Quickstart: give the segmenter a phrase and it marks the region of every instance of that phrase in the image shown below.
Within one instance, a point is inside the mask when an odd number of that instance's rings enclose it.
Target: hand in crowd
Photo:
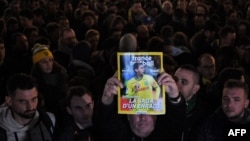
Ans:
[[[124,86],[120,80],[118,80],[117,73],[115,73],[113,77],[109,78],[106,83],[105,86],[103,94],[102,99],[103,104],[108,105],[112,103],[114,95],[117,95],[118,91],[118,87],[123,88]]]
[[[170,98],[175,98],[179,95],[179,91],[175,81],[170,74],[163,72],[165,73],[163,73],[158,77],[157,81],[159,85],[164,85],[165,89],[165,91]]]

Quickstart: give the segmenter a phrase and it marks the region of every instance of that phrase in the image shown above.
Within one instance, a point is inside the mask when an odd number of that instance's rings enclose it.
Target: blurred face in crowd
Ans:
[[[204,34],[206,38],[207,43],[208,42],[211,42],[215,40],[216,38],[216,31],[204,30]]]
[[[87,94],[87,93],[80,97],[78,96],[73,96],[70,102],[70,107],[67,107],[67,112],[71,115],[72,115],[75,121],[84,127],[89,127],[87,126],[91,125],[92,121],[93,110],[94,106],[94,102],[89,94]]]
[[[48,36],[50,40],[50,42],[54,43],[58,41],[59,37],[60,29],[58,28],[54,28],[56,29],[49,33],[51,34],[49,35]]]
[[[35,30],[33,30],[28,37],[28,39],[29,45],[33,46],[35,42],[38,38],[39,36],[39,32]]]
[[[97,1],[96,3],[99,10],[103,12],[107,10],[107,5],[106,1],[100,2],[101,1]]]
[[[178,68],[174,75],[176,82],[177,85],[180,92],[184,97],[186,101],[190,100],[195,93],[196,95],[196,93],[199,89],[200,88],[199,83],[198,85],[196,81],[195,83],[195,77],[193,72],[189,70],[179,68],[179,70]]]
[[[81,11],[85,11],[89,10],[89,5],[81,4],[79,7]]]
[[[23,28],[30,27],[33,25],[33,20],[32,19],[28,19],[27,17],[20,16],[20,24]]]
[[[115,5],[111,5],[113,6],[109,6],[108,9],[115,12],[116,14],[118,11],[118,7]]]
[[[241,36],[249,34],[246,32],[248,32],[248,28],[247,25],[243,24],[241,24],[237,26],[237,35]]]
[[[146,25],[139,25],[137,29],[137,34],[138,32],[137,37],[137,38],[141,39],[145,39],[149,38],[149,31]]]
[[[39,62],[38,64],[40,68],[42,71],[42,72],[47,73],[47,74],[52,72],[53,68],[53,58],[47,57],[45,58],[40,61]]]
[[[215,60],[213,56],[206,56],[202,57],[200,61],[200,65],[198,67],[199,72],[200,72],[203,77],[210,80],[214,78],[216,70],[215,65]]]
[[[121,21],[117,21],[114,25],[114,27],[122,31],[124,27],[124,23]]]
[[[183,0],[178,0],[177,4],[177,8],[182,9],[185,13],[187,6],[187,1]]]
[[[39,0],[33,0],[30,5],[31,9],[35,9],[40,7],[40,3]]]
[[[233,46],[235,42],[236,37],[236,33],[228,33],[225,38],[222,39],[224,45],[231,46]]]
[[[66,46],[70,47],[70,48],[74,47],[77,43],[77,39],[74,31],[72,30],[65,30],[63,34],[62,43]]]
[[[200,28],[201,27],[205,25],[206,17],[206,12],[204,8],[205,7],[199,6],[197,6],[196,9],[196,11],[194,19],[195,26]]]
[[[232,13],[231,13],[228,18],[228,22],[235,24],[237,24],[237,23],[239,19],[238,20],[238,15],[236,11]]]
[[[53,14],[54,14],[58,11],[59,5],[57,2],[49,1],[48,2],[47,7],[48,13]]]
[[[65,13],[72,13],[73,11],[73,7],[71,3],[69,2],[65,2],[64,5],[64,9]]]
[[[232,3],[228,2],[224,2],[226,3],[223,3],[223,8],[226,13],[232,9],[233,9],[233,7]]]
[[[84,25],[88,27],[89,28],[95,25],[95,18],[92,16],[86,16],[83,20]]]
[[[65,28],[66,27],[70,27],[70,23],[68,19],[63,19],[59,21],[59,25],[61,29]]]
[[[128,119],[130,124],[130,128],[132,129],[133,133],[134,133],[138,136],[143,138],[148,136],[154,131],[155,127],[155,123],[157,119],[158,118],[154,115],[149,115],[142,114],[138,115],[128,115]]]
[[[21,10],[20,2],[18,1],[13,2],[13,5],[10,7],[12,11],[16,14],[18,14]]]
[[[241,45],[237,47],[237,50],[239,55],[243,60],[245,63],[249,64],[250,62],[250,44],[248,45]]]
[[[236,88],[225,88],[223,89],[222,104],[222,109],[225,114],[228,118],[229,120],[234,121],[241,121],[239,120],[243,117],[245,108],[247,108],[249,103],[249,101],[247,97],[243,88],[239,88],[235,87]]]
[[[163,3],[162,8],[163,11],[168,14],[172,14],[173,12],[173,6],[171,2],[169,1],[167,1]]]
[[[100,39],[100,35],[95,35],[93,36],[88,38],[87,40],[91,46],[92,50],[96,50],[98,48],[98,44]]]
[[[6,98],[8,102],[8,104],[11,108],[13,116],[14,116],[15,120],[19,121],[23,119],[28,120],[32,119],[35,115],[36,110],[38,103],[38,92],[36,88],[35,87],[33,88],[28,90],[16,89],[15,94],[15,96],[9,96]]]
[[[141,14],[143,10],[142,5],[141,3],[134,3],[131,8],[132,12],[132,13],[137,14]]]
[[[14,47],[16,51],[24,52],[28,50],[29,49],[29,45],[27,37],[23,34],[24,35],[21,35],[17,37],[16,38],[16,42],[15,47]]]
[[[194,15],[196,7],[198,3],[196,0],[193,0],[189,2],[187,6],[187,9],[188,11],[193,13]]]

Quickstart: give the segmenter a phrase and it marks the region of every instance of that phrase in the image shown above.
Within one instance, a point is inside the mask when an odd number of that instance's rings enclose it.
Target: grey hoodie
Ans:
[[[0,127],[4,129],[6,132],[7,137],[7,141],[50,141],[53,139],[52,138],[49,131],[48,131],[46,127],[39,119],[39,113],[37,110],[34,117],[28,125],[22,125],[17,122],[16,122],[11,113],[11,112],[10,108],[6,107],[1,107],[0,110]],[[48,114],[54,124],[55,121],[55,118],[53,114],[50,113]]]

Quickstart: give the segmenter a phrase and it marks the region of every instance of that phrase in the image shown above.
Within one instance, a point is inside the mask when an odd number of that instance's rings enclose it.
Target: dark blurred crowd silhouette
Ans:
[[[179,90],[186,102],[187,126],[183,129],[181,141],[193,140],[192,129],[198,128],[200,121],[214,114],[221,106],[223,91],[226,82],[230,79],[236,79],[248,85],[250,84],[250,0],[0,0],[0,102],[4,104],[7,94],[7,83],[9,78],[15,74],[24,73],[30,75],[36,79],[38,85],[39,101],[38,110],[52,112],[57,120],[59,129],[65,125],[66,120],[73,112],[66,108],[70,107],[69,93],[76,93],[80,91],[91,93],[91,98],[96,104],[100,103],[106,81],[113,76],[117,69],[117,52],[163,52],[163,65],[165,72],[169,74],[176,80]],[[183,88],[186,79],[193,82],[189,90]],[[72,129],[66,133],[71,132],[75,139],[81,134]],[[183,75],[188,76],[194,75],[199,77],[189,78],[183,78]],[[77,86],[82,86],[86,89],[73,90]],[[86,108],[93,108],[89,102]],[[67,137],[57,137],[61,140]],[[57,132],[64,133],[64,129]],[[248,109],[248,104],[244,108]],[[64,140],[73,140],[69,138]]]

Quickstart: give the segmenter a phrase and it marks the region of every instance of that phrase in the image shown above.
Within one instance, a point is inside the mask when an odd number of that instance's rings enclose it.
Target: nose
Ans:
[[[176,84],[179,90],[181,89],[182,85],[180,81],[176,80]]]
[[[27,102],[26,106],[27,110],[32,110],[32,106],[33,107],[31,102]]]
[[[36,108],[36,104],[32,102],[27,102],[26,106],[27,110],[32,110]]]
[[[232,107],[233,103],[231,100],[227,100],[229,101],[226,101],[225,105],[227,106],[225,107]]]

